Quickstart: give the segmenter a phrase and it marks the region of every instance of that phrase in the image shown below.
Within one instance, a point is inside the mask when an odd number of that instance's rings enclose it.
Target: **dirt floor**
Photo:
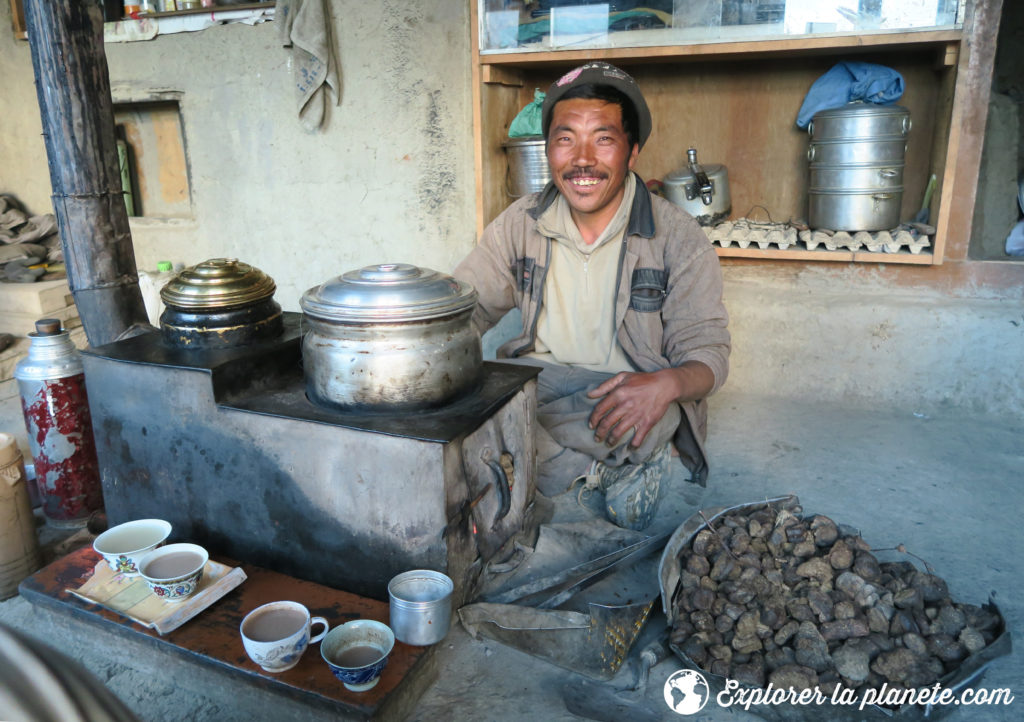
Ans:
[[[787,493],[798,493],[806,511],[825,514],[857,528],[875,548],[902,544],[929,563],[947,581],[954,600],[979,604],[994,599],[1014,636],[1020,637],[1024,603],[1022,568],[1024,533],[1019,517],[1024,504],[1024,421],[970,417],[955,409],[927,416],[912,408],[858,408],[791,403],[784,399],[746,397],[724,393],[712,399],[709,445],[712,471],[706,492],[681,483],[665,501],[658,525],[671,530],[697,508],[739,504]],[[488,639],[473,640],[457,622],[436,651],[438,677],[414,706],[413,720],[577,720],[564,701],[583,699],[593,720],[672,720],[686,718],[670,709],[662,697],[665,680],[683,665],[672,656],[653,668],[645,690],[631,692],[613,690],[636,681],[629,662],[609,684],[601,684]],[[205,667],[33,606],[18,596],[0,605],[0,622],[38,638],[78,660],[143,720],[340,720],[336,711],[314,708],[241,682],[224,670]],[[1018,720],[1024,707],[1024,662],[1016,652],[996,660],[973,687],[983,689],[1007,688],[1023,697],[1009,706],[957,707],[936,710],[952,720]],[[759,718],[718,704],[713,695],[702,711],[687,718],[714,721]],[[844,719],[841,708],[808,708],[807,719]],[[649,619],[643,634],[654,635],[666,622],[658,612]],[[763,717],[771,710],[752,708]],[[17,416],[5,412],[4,423]]]

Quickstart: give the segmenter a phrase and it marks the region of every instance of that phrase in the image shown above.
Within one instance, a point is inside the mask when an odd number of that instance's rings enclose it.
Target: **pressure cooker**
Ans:
[[[701,225],[712,225],[728,217],[731,211],[731,200],[729,188],[727,168],[720,164],[702,166],[698,161],[696,148],[691,148],[687,150],[688,166],[668,175],[662,180],[665,197],[691,214]]]

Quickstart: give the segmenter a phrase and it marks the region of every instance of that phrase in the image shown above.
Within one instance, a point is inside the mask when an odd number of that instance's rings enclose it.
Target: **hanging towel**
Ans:
[[[900,99],[904,91],[904,79],[898,72],[887,67],[870,63],[855,61],[845,61],[837,64],[815,81],[808,92],[798,113],[796,124],[801,128],[806,128],[815,113],[833,108],[841,107],[852,101],[861,101],[884,105],[893,103]]]
[[[292,49],[292,72],[297,93],[299,119],[305,129],[311,132],[321,129],[325,118],[327,85],[333,90],[336,104],[340,104],[340,88],[335,55],[329,25],[329,15],[327,11],[327,0],[277,0],[275,22],[280,23],[279,36],[284,47]]]

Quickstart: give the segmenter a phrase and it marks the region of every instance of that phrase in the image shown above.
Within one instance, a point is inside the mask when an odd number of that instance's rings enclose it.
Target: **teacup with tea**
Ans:
[[[309,645],[320,641],[328,632],[328,622],[322,617],[311,617],[308,609],[302,604],[292,601],[279,601],[261,605],[246,615],[239,628],[245,649],[250,658],[265,671],[275,673],[286,671],[296,665]],[[318,624],[324,627],[314,636],[310,636],[312,626]]]

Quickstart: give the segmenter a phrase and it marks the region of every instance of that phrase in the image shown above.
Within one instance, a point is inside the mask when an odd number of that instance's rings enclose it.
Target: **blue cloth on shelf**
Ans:
[[[798,113],[796,125],[801,128],[806,128],[816,112],[843,106],[850,102],[861,101],[884,105],[893,103],[900,99],[905,87],[903,76],[893,69],[880,65],[856,61],[845,61],[837,64],[816,80],[809,90]]]

